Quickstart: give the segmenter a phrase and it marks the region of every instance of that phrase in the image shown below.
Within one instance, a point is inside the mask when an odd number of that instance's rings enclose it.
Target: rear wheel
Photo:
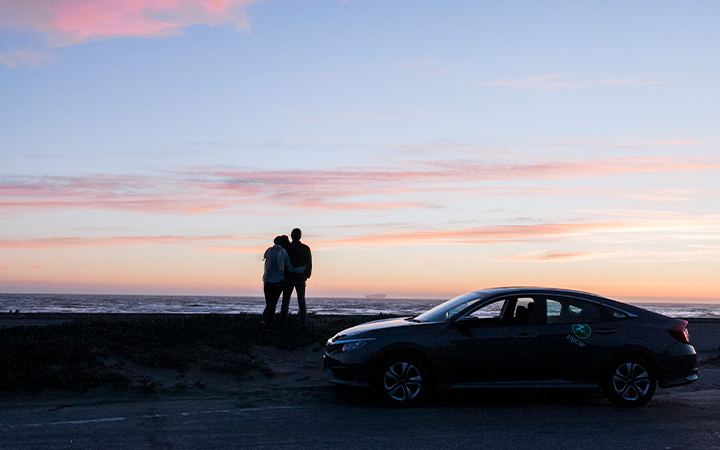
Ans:
[[[431,389],[431,383],[428,369],[421,359],[411,354],[400,354],[386,359],[379,365],[375,375],[374,387],[383,400],[391,405],[402,406],[416,404],[426,397]]]
[[[609,400],[615,404],[624,407],[637,407],[645,405],[653,396],[656,390],[657,378],[650,364],[642,358],[633,356],[627,356],[618,359],[611,363],[603,376],[602,389]]]

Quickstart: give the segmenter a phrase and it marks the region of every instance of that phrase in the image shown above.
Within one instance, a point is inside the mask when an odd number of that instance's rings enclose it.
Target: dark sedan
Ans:
[[[642,406],[651,399],[657,386],[665,388],[687,384],[697,379],[697,361],[695,349],[690,344],[686,321],[675,319],[589,293],[557,289],[525,287],[482,289],[456,297],[416,317],[374,321],[344,330],[328,340],[324,361],[327,378],[334,383],[357,386],[371,386],[388,402],[400,405],[417,403],[436,387],[600,387],[610,401],[620,406]]]

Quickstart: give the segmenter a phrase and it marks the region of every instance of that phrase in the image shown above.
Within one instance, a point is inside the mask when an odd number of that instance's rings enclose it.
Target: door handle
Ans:
[[[617,329],[601,329],[596,331],[597,334],[606,335],[612,334],[617,332]]]
[[[538,337],[536,336],[538,335],[532,335],[528,333],[521,333],[521,334],[513,336],[514,339],[521,339],[525,340]]]

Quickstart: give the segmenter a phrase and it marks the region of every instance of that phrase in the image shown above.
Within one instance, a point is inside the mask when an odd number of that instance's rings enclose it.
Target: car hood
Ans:
[[[416,325],[419,323],[407,320],[409,317],[404,318],[384,319],[370,322],[355,326],[344,330],[335,335],[331,340],[333,342],[340,339],[355,337],[359,335],[380,330]]]

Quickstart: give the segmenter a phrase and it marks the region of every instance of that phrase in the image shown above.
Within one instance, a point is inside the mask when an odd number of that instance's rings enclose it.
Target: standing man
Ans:
[[[292,243],[287,247],[287,251],[292,267],[305,267],[304,273],[286,273],[286,281],[284,289],[281,310],[281,325],[286,327],[288,318],[290,301],[293,289],[294,288],[296,292],[298,302],[300,326],[305,327],[307,324],[307,312],[305,296],[306,288],[306,280],[311,277],[312,266],[311,249],[300,241],[302,234],[300,228],[294,228],[291,233]]]
[[[263,326],[270,327],[273,325],[276,306],[285,284],[285,273],[296,274],[303,274],[304,267],[293,267],[290,262],[287,252],[284,247],[290,244],[288,237],[284,235],[278,236],[274,239],[274,246],[267,249],[264,255],[264,265],[263,284],[266,307],[263,312]]]

